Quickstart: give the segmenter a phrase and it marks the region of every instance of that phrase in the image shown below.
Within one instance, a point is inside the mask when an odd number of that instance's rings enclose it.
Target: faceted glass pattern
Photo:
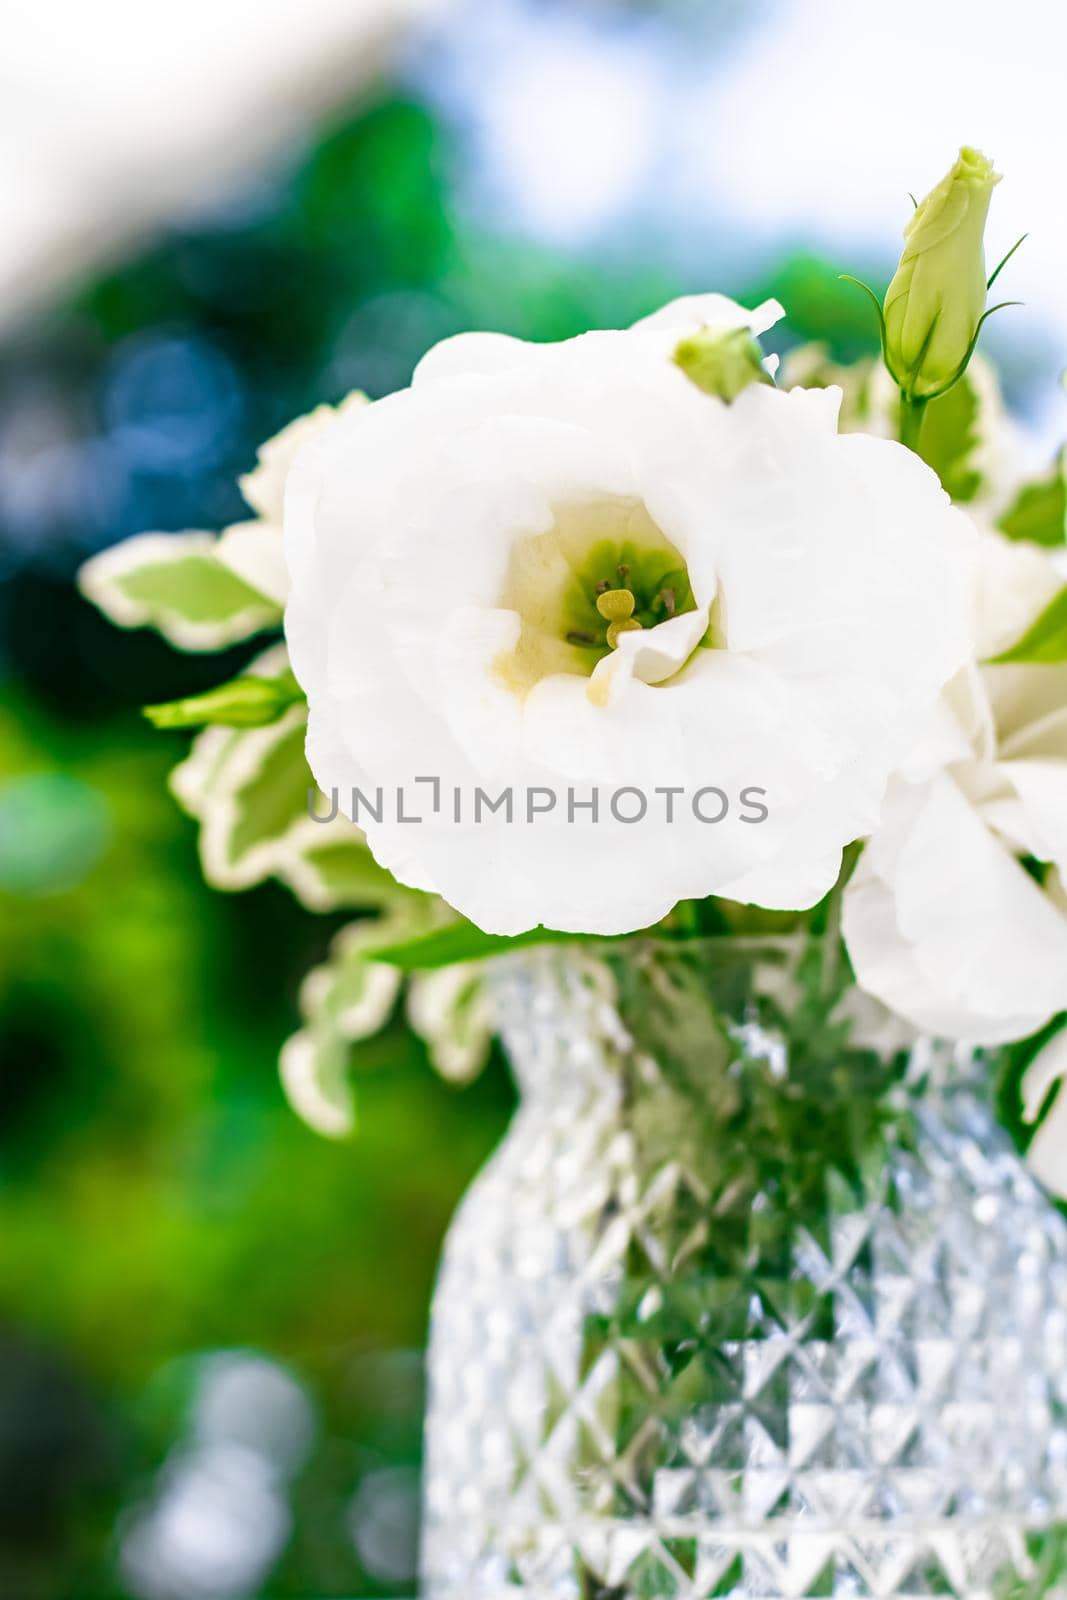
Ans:
[[[1067,1593],[1067,1227],[1018,1159],[984,1104],[980,1065],[945,1047],[926,1046],[894,1061],[859,1044],[803,951],[707,942],[697,947],[626,943],[594,955],[536,950],[503,962],[496,986],[503,1032],[523,1098],[504,1143],[465,1200],[448,1237],[432,1318],[422,1592],[426,1600],[784,1600],[799,1596],[1036,1598]]]

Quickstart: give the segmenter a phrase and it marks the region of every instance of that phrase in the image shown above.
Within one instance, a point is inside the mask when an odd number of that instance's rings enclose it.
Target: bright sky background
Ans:
[[[1026,230],[1032,237],[1011,268],[1012,290],[1047,303],[1067,331],[1067,215],[1063,165],[1067,144],[1064,62],[1067,57],[1067,8],[1053,0],[971,1],[901,0],[880,7],[849,0],[781,0],[765,25],[748,35],[708,104],[706,152],[729,150],[728,159],[709,161],[709,177],[730,208],[749,227],[782,231],[816,220],[817,229],[878,244],[900,228],[902,186],[921,194],[939,177],[961,142],[976,144],[992,156],[1005,179],[995,197],[990,237],[1005,247]]]
[[[856,0],[665,1],[659,16],[635,7],[524,0],[470,0],[444,31],[447,53],[432,52],[420,73],[425,86],[467,117],[480,133],[482,158],[502,204],[534,230],[576,242],[623,214],[649,185],[679,223],[727,208],[757,239],[793,235],[800,229],[880,243],[899,234],[905,192],[931,186],[963,141],[986,147],[1011,180],[996,198],[1004,236],[1039,226],[1044,238],[1045,281],[1061,281],[1067,309],[1067,213],[1060,214],[1067,127],[1063,70],[1067,52],[1067,7],[1040,0],[896,0],[883,7]]]
[[[440,0],[22,0],[5,7],[0,53],[0,322],[44,297],[84,259],[117,250],[131,233],[160,221],[187,205],[210,199],[216,185],[277,151],[307,128],[315,113],[349,96],[380,67],[400,30],[439,9]]]
[[[713,277],[728,262],[762,263],[796,240],[827,248],[845,265],[865,259],[892,261],[909,205],[905,191],[929,188],[965,140],[986,149],[1006,176],[993,202],[989,248],[998,254],[1026,230],[1032,235],[1002,280],[1005,294],[1028,301],[1021,337],[1041,338],[1050,375],[1067,363],[1067,207],[1064,203],[1066,7],[1049,0],[896,0],[667,0],[658,11],[617,0],[142,0],[34,0],[6,17],[0,69],[0,318],[42,294],[75,263],[210,193],[231,174],[283,146],[321,109],[350,95],[379,68],[399,39],[431,40],[400,63],[466,133],[469,203],[503,226],[585,253],[638,227],[661,231],[677,254],[688,246]]]
[[[443,51],[436,47],[416,67],[419,83],[466,125],[473,149],[470,203],[499,221],[584,253],[637,227],[661,233],[690,264],[707,259],[710,277],[737,263],[758,269],[795,243],[819,247],[844,266],[879,259],[891,270],[913,192],[922,195],[947,169],[961,143],[978,144],[1005,176],[994,197],[988,238],[991,266],[1024,231],[1031,235],[999,284],[1002,295],[1027,301],[1008,337],[1037,345],[1049,380],[1048,425],[1063,428],[1066,406],[1051,380],[1067,363],[1067,206],[1065,202],[1067,7],[1050,0],[894,0],[666,0],[658,13],[636,6],[530,0],[467,0],[462,28],[450,17]]]

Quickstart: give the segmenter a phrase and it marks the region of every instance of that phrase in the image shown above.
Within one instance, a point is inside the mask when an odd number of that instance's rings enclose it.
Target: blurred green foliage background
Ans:
[[[273,172],[86,285],[65,304],[7,339],[0,364],[0,614],[4,706],[0,716],[0,1596],[18,1600],[398,1595],[412,1590],[420,1405],[419,1359],[436,1256],[451,1209],[505,1125],[512,1093],[501,1063],[463,1093],[442,1084],[400,1024],[358,1051],[360,1129],[354,1142],[330,1143],[304,1128],[285,1104],[274,1063],[295,1022],[298,980],[324,952],[339,919],[310,917],[276,886],[224,897],[201,883],[194,834],[164,786],[185,739],[149,731],[136,708],[217,682],[245,658],[179,657],[152,635],[114,630],[77,596],[71,576],[91,550],[145,528],[215,527],[242,514],[234,478],[250,466],[256,446],[292,416],[359,386],[375,397],[406,382],[416,359],[435,339],[471,326],[548,339],[629,322],[672,295],[710,285],[664,263],[648,240],[592,260],[484,231],[453,202],[462,153],[424,105],[381,86],[360,108]],[[830,265],[799,255],[765,283],[716,283],[747,298],[776,291],[790,307],[789,339],[826,337],[844,359],[872,347],[865,304],[838,283]]]
[[[263,440],[293,415],[359,386],[379,395],[403,383],[428,343],[469,324],[552,338],[638,315],[673,286],[635,272],[608,277],[503,240],[472,237],[448,212],[448,147],[426,110],[384,93],[224,213],[184,226],[7,342],[0,379],[0,433],[9,443],[0,493],[4,699],[0,743],[0,1594],[21,1600],[48,1596],[392,1595],[411,1589],[421,1396],[418,1359],[437,1252],[450,1210],[503,1127],[512,1095],[500,1065],[462,1096],[431,1073],[421,1048],[399,1024],[359,1051],[361,1129],[355,1143],[325,1142],[294,1118],[277,1083],[276,1052],[297,1021],[296,988],[340,921],[310,918],[278,887],[221,897],[201,883],[193,830],[164,787],[185,740],[151,733],[136,708],[211,681],[231,664],[175,655],[151,635],[113,630],[76,595],[72,573],[90,550],[145,527],[215,526],[241,514],[234,481]],[[270,1410],[254,1381],[274,1371],[281,1419],[294,1404],[309,1436],[295,1465],[275,1438],[242,1439]],[[243,1352],[227,1370],[249,1374],[249,1401],[220,1441],[203,1420],[218,1386],[218,1352]]]

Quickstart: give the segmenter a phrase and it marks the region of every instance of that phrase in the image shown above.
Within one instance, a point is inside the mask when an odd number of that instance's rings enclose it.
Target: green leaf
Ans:
[[[308,813],[308,791],[315,788],[304,754],[306,720],[302,707],[296,706],[270,726],[241,730],[212,726],[198,734],[187,757],[171,774],[170,784],[182,807],[201,822],[200,851],[205,878],[215,887],[232,890],[247,888],[289,866],[303,842],[321,846],[331,827],[314,823]]]
[[[968,372],[950,391],[926,404],[917,453],[938,475],[945,490],[956,503],[967,503],[974,499],[982,486],[982,473],[973,466],[973,458],[982,441],[980,424],[982,405],[973,377]]]
[[[300,848],[294,850],[277,871],[304,905],[320,912],[344,907],[355,908],[388,907],[417,897],[414,892],[401,887],[387,870],[379,865],[354,825],[350,825],[343,836],[324,826],[317,830],[327,836],[321,844],[309,843],[306,835]]]
[[[563,932],[541,927],[511,937],[485,933],[467,920],[461,919],[442,928],[435,929],[414,938],[379,947],[375,958],[407,972],[425,971],[504,954],[516,949],[545,944],[597,940],[601,937]]]
[[[279,1070],[282,1086],[291,1107],[307,1125],[323,1136],[335,1139],[349,1138],[356,1129],[356,1102],[349,1076],[351,1044],[330,1027],[304,1027],[294,1034],[283,1045],[279,1058]]]
[[[177,647],[192,651],[213,651],[280,624],[283,611],[277,600],[256,589],[219,556],[223,542],[209,533],[141,534],[97,555],[83,566],[78,576],[82,592],[114,622],[126,628],[152,626]]]
[[[1034,543],[1049,548],[1063,546],[1067,537],[1067,486],[1064,481],[1065,454],[1062,450],[1057,457],[1052,474],[1047,479],[1023,487],[1011,505],[998,521],[998,529],[1009,539]]]
[[[304,752],[306,729],[303,718],[279,725],[286,730],[253,770],[240,774],[232,792],[233,820],[229,841],[233,859],[239,860],[266,846],[277,846],[294,827],[315,826],[307,814],[307,796],[311,782]]]
[[[452,966],[411,974],[408,981],[406,1012],[410,1026],[426,1045],[431,1062],[441,1075],[456,1083],[467,1083],[484,1068],[489,1057],[494,1030],[493,1008],[486,990],[484,968],[477,964],[461,963]]]
[[[332,942],[326,962],[309,972],[300,989],[300,1004],[304,1025],[284,1045],[279,1062],[283,1087],[294,1109],[308,1124],[327,1137],[342,1138],[354,1132],[356,1117],[355,1098],[351,1080],[355,1047],[374,1036],[386,1025],[393,1012],[404,981],[402,971],[379,960],[379,946],[421,931],[440,917],[439,905],[424,897],[409,896],[409,901],[384,917],[357,922],[342,930]]]
[[[172,611],[193,624],[217,624],[225,622],[241,611],[257,604],[257,593],[233,572],[219,564],[209,555],[190,554],[165,562],[161,562],[130,571],[116,581],[116,588],[132,602],[148,612],[163,615]]]
[[[143,714],[159,729],[175,729],[215,725],[250,728],[267,726],[278,721],[292,706],[303,703],[305,695],[290,670],[272,677],[244,674],[199,695],[143,708]]]
[[[466,919],[457,917],[444,926],[432,929],[413,938],[383,944],[376,952],[376,958],[408,972],[430,971],[458,964],[479,961],[529,947],[569,943],[608,945],[634,937],[630,934],[608,935],[562,931],[541,926],[513,936],[488,934]],[[733,931],[722,917],[721,902],[709,900],[698,902],[680,902],[673,912],[646,932],[652,938],[704,940],[713,935]],[[695,913],[680,920],[679,912]]]
[[[1067,661],[1067,587],[1063,587],[1019,641],[1008,650],[993,658],[996,664],[1020,663],[1037,664],[1053,664]]]
[[[207,881],[221,890],[241,890],[275,876],[308,908],[319,913],[339,908],[382,909],[428,903],[430,898],[402,888],[373,858],[360,829],[340,813],[327,821],[331,807],[317,790],[305,756],[306,710],[297,702],[275,723],[253,728],[207,727],[196,736],[188,756],[171,773],[170,786],[185,810],[200,822],[200,858]],[[255,664],[260,676],[281,675],[286,659],[283,647],[267,651]],[[391,943],[401,935],[395,930],[387,935]]]

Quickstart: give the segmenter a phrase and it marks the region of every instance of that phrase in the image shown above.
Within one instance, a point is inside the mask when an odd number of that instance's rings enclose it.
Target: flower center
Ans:
[[[499,605],[518,614],[522,625],[517,645],[497,661],[497,671],[516,692],[525,693],[544,677],[558,673],[591,677],[598,663],[616,649],[624,634],[648,629],[697,609],[684,558],[651,519],[641,502],[616,500],[559,508],[551,530],[515,541]]]

